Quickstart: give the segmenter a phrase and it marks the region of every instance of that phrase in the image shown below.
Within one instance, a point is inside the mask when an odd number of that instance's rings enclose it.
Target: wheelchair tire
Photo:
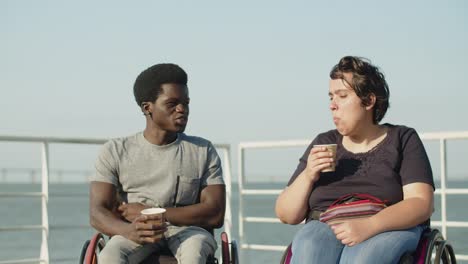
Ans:
[[[230,264],[230,259],[229,244],[229,240],[226,232],[222,232],[221,235],[221,240],[222,260],[222,264]]]
[[[237,245],[236,241],[232,240],[231,243],[231,252],[230,250],[231,262],[233,264],[239,264],[238,253]]]
[[[83,264],[84,262],[87,250],[88,247],[90,243],[90,240],[87,240],[84,244],[82,248],[80,257],[79,264]]]

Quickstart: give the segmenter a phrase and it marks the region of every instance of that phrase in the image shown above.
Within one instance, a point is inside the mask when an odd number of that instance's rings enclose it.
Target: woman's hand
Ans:
[[[362,242],[375,235],[374,229],[370,217],[365,218],[351,219],[339,224],[331,225],[331,228],[335,234],[337,239],[341,241],[343,245],[349,246],[353,246]]]
[[[133,241],[139,244],[154,243],[159,242],[163,237],[164,232],[167,230],[166,223],[159,224],[155,224],[150,220],[159,220],[159,216],[155,215],[141,215],[136,217],[133,222],[129,225],[127,230],[124,235],[128,239]]]
[[[333,155],[326,147],[313,147],[310,152],[307,161],[307,165],[304,171],[305,171],[311,180],[315,182],[319,179],[321,171],[332,166],[333,162],[336,162],[332,159]]]

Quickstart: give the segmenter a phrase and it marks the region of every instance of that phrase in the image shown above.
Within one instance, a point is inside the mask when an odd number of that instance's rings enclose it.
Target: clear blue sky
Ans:
[[[384,122],[409,125],[421,132],[468,130],[467,114],[468,88],[466,77],[468,69],[468,1],[179,1],[0,1],[0,135],[24,135],[70,137],[116,137],[128,135],[144,129],[144,119],[133,99],[132,88],[135,77],[144,69],[156,63],[165,62],[177,63],[188,72],[191,100],[191,118],[186,133],[202,136],[214,142],[236,144],[242,141],[300,139],[311,139],[319,132],[333,128],[328,107],[328,72],[343,55],[355,55],[367,57],[382,69],[390,86],[391,106]],[[10,150],[5,161],[13,157],[21,159],[23,154]]]

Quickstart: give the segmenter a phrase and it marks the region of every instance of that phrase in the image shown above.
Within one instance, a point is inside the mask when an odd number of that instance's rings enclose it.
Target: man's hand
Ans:
[[[156,243],[163,239],[163,233],[167,230],[166,223],[162,223],[162,225],[157,224],[153,224],[148,220],[158,220],[160,216],[156,215],[140,215],[134,219],[134,220],[129,226],[128,231],[123,235],[127,238],[139,244]]]
[[[133,222],[137,217],[141,215],[140,211],[149,207],[143,204],[139,203],[122,203],[118,208],[118,210],[120,214],[123,218],[129,222]]]

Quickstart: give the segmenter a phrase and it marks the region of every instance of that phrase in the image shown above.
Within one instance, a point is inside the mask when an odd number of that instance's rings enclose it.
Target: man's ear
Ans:
[[[145,116],[147,115],[151,115],[152,111],[152,107],[150,103],[148,102],[145,102],[141,103],[141,110]]]
[[[369,95],[368,105],[366,105],[366,110],[370,110],[374,107],[376,102],[376,98],[375,93],[374,95],[373,93]]]

